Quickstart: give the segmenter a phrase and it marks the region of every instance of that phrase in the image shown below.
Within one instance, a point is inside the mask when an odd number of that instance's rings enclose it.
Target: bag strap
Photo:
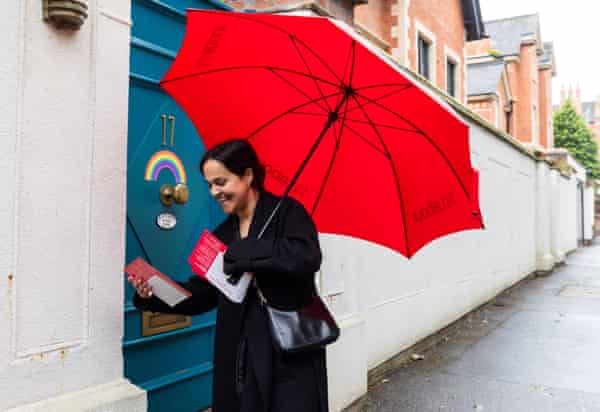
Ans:
[[[266,221],[258,235],[256,239],[261,239],[269,225],[270,225],[276,214],[282,205],[284,200],[287,196],[287,191],[279,200],[277,204]],[[268,302],[259,287],[256,278],[253,278],[253,283],[257,291],[259,299],[263,305],[268,305]]]
[[[264,233],[272,221],[275,216],[277,212],[280,208],[283,202],[286,197],[281,197],[273,210],[270,215],[265,222],[265,223],[262,228],[257,237],[257,239],[261,239]]]

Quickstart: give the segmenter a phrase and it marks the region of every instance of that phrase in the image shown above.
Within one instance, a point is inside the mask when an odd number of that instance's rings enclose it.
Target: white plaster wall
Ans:
[[[564,219],[561,218],[563,215],[566,208],[565,203],[562,199],[561,192],[562,187],[561,183],[563,178],[558,170],[554,169],[550,170],[551,190],[551,195],[552,199],[551,206],[551,251],[555,264],[563,262],[565,258],[565,251],[562,247],[561,233],[564,233]]]
[[[572,167],[574,169],[575,173],[575,178],[581,182],[585,182],[586,180],[586,170],[584,166],[580,163],[567,151],[567,161],[568,165]]]
[[[566,253],[576,249],[578,245],[578,240],[583,240],[583,234],[585,230],[583,219],[586,213],[585,194],[586,170],[569,152],[563,149],[566,154],[567,163],[573,170],[574,172],[570,179],[563,178],[562,183],[565,186],[560,189],[561,193],[560,201],[563,202],[564,210],[561,218],[563,226],[560,236],[562,243],[561,249]],[[584,188],[584,199],[582,200],[578,186],[580,183]]]
[[[589,241],[593,239],[594,235],[594,191],[593,187],[586,187],[584,195],[584,240]]]
[[[544,162],[537,162],[536,195],[536,268],[539,272],[546,273],[553,269],[554,261],[551,251],[551,216],[552,198],[550,174],[550,167],[548,163]]]
[[[79,32],[58,31],[43,22],[41,0],[7,1],[0,16],[0,29],[4,41],[0,53],[0,138],[0,183],[4,189],[6,201],[0,210],[0,297],[0,374],[0,411],[12,407],[31,410],[26,404],[36,401],[48,402],[56,410],[73,410],[82,401],[80,410],[107,403],[116,411],[115,393],[124,394],[130,411],[146,409],[144,393],[122,379],[123,289],[122,273],[125,221],[125,187],[129,44],[129,2],[121,0],[91,1],[89,17]],[[49,400],[58,395],[77,394],[69,397]],[[99,384],[106,390],[94,391]],[[62,408],[58,399],[66,399]]]
[[[329,348],[330,391],[332,410],[338,412],[340,405],[347,406],[366,387],[363,380],[354,386],[348,384],[346,370],[361,371],[366,378],[369,369],[373,368],[487,301],[504,289],[536,270],[536,162],[472,122],[471,129],[472,164],[480,171],[480,199],[486,230],[462,232],[437,240],[423,249],[410,260],[385,248],[364,241],[328,235],[322,236],[325,260],[322,269],[322,288],[338,318],[356,320],[350,333],[343,329],[343,339]],[[547,211],[547,237],[550,235],[550,212]],[[549,238],[546,242],[549,254],[550,244]]]
[[[564,203],[564,214],[559,218],[563,227],[562,231],[559,235],[559,238],[562,243],[561,248],[565,253],[569,253],[577,248],[578,244],[577,240],[580,235],[578,232],[581,230],[580,218],[581,214],[580,205],[580,194],[577,187],[578,181],[574,178],[569,178],[563,177],[561,180],[561,196],[560,201]]]

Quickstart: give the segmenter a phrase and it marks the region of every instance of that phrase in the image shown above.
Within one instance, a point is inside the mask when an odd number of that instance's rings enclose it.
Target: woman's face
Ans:
[[[213,159],[208,159],[203,166],[203,173],[208,185],[211,196],[217,200],[225,213],[230,214],[235,212],[244,207],[247,201],[250,190],[253,190],[251,186],[253,175],[251,169],[248,169],[244,175],[240,177],[233,173],[221,162]]]

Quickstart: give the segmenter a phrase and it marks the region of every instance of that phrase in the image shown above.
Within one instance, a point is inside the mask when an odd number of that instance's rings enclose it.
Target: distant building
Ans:
[[[556,74],[556,60],[552,42],[542,42],[539,18],[538,14],[532,14],[485,22],[485,31],[490,37],[468,43],[467,50],[468,105],[473,110],[501,129],[534,148],[552,148],[554,143],[552,117],[552,79]]]
[[[364,35],[379,47],[387,51],[403,65],[425,77],[436,86],[466,105],[466,57],[465,52],[466,40],[477,40],[483,36],[483,25],[479,0],[450,0],[442,2],[434,0],[395,0],[391,2],[384,0],[371,0],[355,7],[355,27]]]

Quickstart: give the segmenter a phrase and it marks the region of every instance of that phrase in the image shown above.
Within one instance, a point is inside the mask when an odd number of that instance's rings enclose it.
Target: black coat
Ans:
[[[217,307],[213,389],[213,412],[328,412],[325,351],[321,350],[295,355],[281,355],[273,347],[264,309],[260,304],[253,285],[242,305],[230,301],[209,284],[194,275],[182,285],[192,293],[191,297],[172,308],[156,298],[144,299],[136,295],[133,302],[139,309],[157,312],[197,315]],[[237,216],[231,215],[213,232],[228,248],[225,259],[229,267],[241,271],[253,272],[259,287],[269,304],[279,309],[294,309],[306,304],[315,293],[314,275],[321,265],[321,253],[317,232],[311,218],[301,204],[290,198],[286,199],[261,239],[256,238],[279,198],[267,192],[261,192],[247,238],[240,240]]]

